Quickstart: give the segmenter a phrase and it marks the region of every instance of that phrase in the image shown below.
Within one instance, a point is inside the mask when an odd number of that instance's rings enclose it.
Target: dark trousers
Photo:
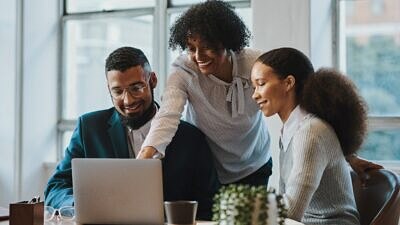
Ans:
[[[253,173],[233,183],[236,184],[245,184],[253,186],[258,186],[263,185],[267,186],[268,184],[269,178],[272,173],[272,158],[270,158],[267,163],[263,165],[263,166]]]
[[[163,174],[164,201],[190,200],[194,200],[198,201],[197,216],[195,217],[199,220],[212,220],[212,212],[213,198],[219,187],[219,183],[213,162],[213,158],[209,148],[198,148],[189,147],[183,148],[167,149],[165,156],[162,160]]]

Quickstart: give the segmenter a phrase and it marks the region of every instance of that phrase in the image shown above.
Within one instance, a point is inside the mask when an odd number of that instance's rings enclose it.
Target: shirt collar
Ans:
[[[147,135],[151,126],[149,125],[151,125],[151,121],[152,121],[154,117],[151,119],[142,126],[140,128],[136,129],[134,129],[128,128],[129,131],[133,133],[139,133],[144,136],[148,136]]]
[[[128,127],[127,128],[128,131],[134,133],[139,133],[145,137],[146,137],[149,131],[151,126],[151,122],[154,118],[155,114],[158,112],[159,108],[158,104],[156,104],[156,111],[153,117],[139,128],[137,129],[132,129]]]
[[[297,105],[294,110],[290,113],[288,120],[284,123],[282,128],[281,131],[281,138],[283,146],[283,150],[286,152],[291,140],[295,133],[297,131],[300,124],[308,113],[304,110],[298,105]]]
[[[154,116],[153,117],[140,127],[136,129],[133,129],[129,127],[126,127],[126,130],[129,142],[130,156],[133,157],[138,155],[141,149],[141,147],[150,129],[152,120],[153,120]],[[158,104],[156,108],[156,114],[158,111]]]

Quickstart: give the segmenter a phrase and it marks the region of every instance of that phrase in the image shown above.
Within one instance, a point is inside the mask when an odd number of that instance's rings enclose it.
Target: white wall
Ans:
[[[10,1],[2,0],[0,3],[0,59],[1,66],[0,85],[0,104],[1,102],[0,111],[0,206],[6,206],[13,198],[13,192],[14,178],[13,173],[14,169],[14,165],[15,127],[15,78],[15,54],[16,42],[15,38],[16,28],[16,1]]]
[[[322,67],[331,67],[335,66],[334,51],[336,48],[336,43],[334,43],[333,33],[334,21],[335,17],[333,16],[335,7],[335,0],[310,0],[310,51],[310,56],[315,69]]]
[[[24,0],[24,34],[23,38],[24,46],[23,68],[24,66],[23,101],[23,130],[22,163],[22,189],[21,198],[24,199],[30,198],[34,195],[43,195],[44,186],[48,179],[43,164],[46,160],[46,155],[52,155],[56,150],[56,143],[57,103],[58,58],[57,37],[59,26],[58,22],[59,14],[58,4],[62,1],[46,0]]]
[[[336,47],[333,39],[333,19],[334,0],[281,0],[277,1],[273,0],[252,0],[253,18],[253,27],[254,47],[259,49],[265,51],[280,47],[293,47],[300,50],[310,57],[316,69],[322,66],[334,66],[333,49]]]
[[[302,51],[308,56],[310,52],[310,1],[308,0],[252,0],[253,16],[253,27],[254,45],[255,47],[265,51],[280,47],[294,47]]]
[[[43,196],[43,190],[48,178],[44,165],[47,156],[55,152],[56,146],[57,100],[57,81],[58,77],[57,44],[58,20],[59,16],[58,1],[50,0],[38,0],[34,1],[24,0],[17,1],[0,1],[0,39],[2,75],[0,77],[0,98],[2,103],[0,121],[0,147],[1,151],[0,166],[0,206],[7,206],[10,202],[29,199],[35,195]],[[16,25],[17,18],[16,7],[18,3],[22,4],[24,13],[22,17],[23,29],[21,33],[22,45],[17,46]],[[18,90],[17,74],[18,68],[17,50],[18,46],[22,46],[22,89]],[[22,113],[22,131],[19,135],[15,133],[18,127],[17,117],[20,109]],[[18,109],[18,94],[15,94],[17,90],[22,94],[22,105]]]
[[[269,0],[252,0],[253,18],[253,27],[254,47],[263,51],[267,51],[281,47],[293,47],[300,50],[310,57],[315,67],[326,66],[332,66],[332,0]],[[280,131],[282,124],[278,116],[266,118],[271,136],[271,148],[273,160],[273,174],[270,182],[270,186],[277,188],[278,184],[279,172],[278,156],[279,150],[278,143]]]

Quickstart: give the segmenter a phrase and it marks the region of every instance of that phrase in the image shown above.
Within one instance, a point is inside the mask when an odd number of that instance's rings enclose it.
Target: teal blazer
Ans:
[[[165,156],[162,160],[164,201],[183,200],[198,200],[198,219],[210,220],[212,215],[211,210],[213,201],[212,199],[220,185],[218,181],[213,163],[213,158],[203,133],[195,127],[187,122],[181,121],[177,131],[172,141],[167,147]],[[125,129],[120,120],[118,112],[113,108],[89,113],[83,115],[78,119],[76,128],[73,133],[69,144],[65,151],[65,156],[56,168],[54,173],[49,180],[45,192],[45,204],[55,208],[59,208],[63,206],[72,205],[74,201],[73,196],[71,160],[74,158],[129,158],[129,152],[127,139]]]

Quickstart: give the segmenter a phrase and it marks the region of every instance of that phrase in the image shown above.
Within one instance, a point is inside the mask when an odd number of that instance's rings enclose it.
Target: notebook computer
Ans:
[[[130,159],[77,159],[72,159],[72,170],[73,186],[76,222],[82,224],[123,224],[160,225],[164,224],[163,194],[161,161],[157,159],[148,159],[144,160]]]

